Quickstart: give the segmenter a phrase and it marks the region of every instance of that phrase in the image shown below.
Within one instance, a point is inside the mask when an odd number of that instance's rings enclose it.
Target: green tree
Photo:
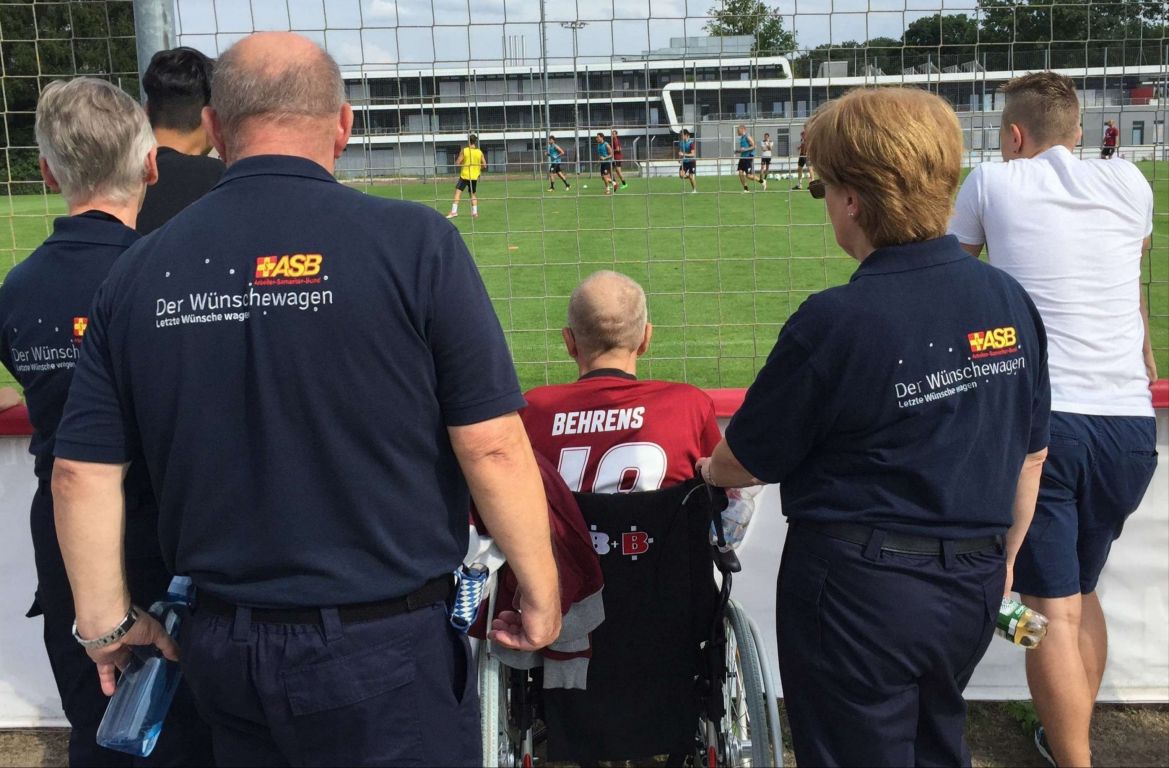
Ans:
[[[940,13],[917,19],[907,26],[902,38],[905,49],[906,67],[931,62],[940,69],[950,66],[963,64],[976,58],[980,31],[978,21],[962,13],[944,15]]]
[[[0,193],[39,192],[41,187],[31,182],[39,181],[33,127],[36,104],[41,89],[52,80],[84,75],[103,77],[119,85],[133,96],[138,97],[137,62],[132,0],[75,0],[71,2],[40,2],[27,0],[22,3],[0,2],[0,84],[3,94],[4,142],[0,159]]]
[[[707,10],[710,17],[704,28],[713,36],[751,35],[754,39],[752,54],[758,56],[787,54],[796,48],[795,35],[784,29],[782,18],[777,8],[770,7],[762,0],[724,0],[721,4]]]
[[[822,44],[793,59],[792,64],[796,77],[818,76],[821,64],[827,62],[848,61],[850,75],[862,75],[868,72],[875,74],[898,74],[903,70],[902,55],[902,40],[886,37],[876,37],[864,42],[848,41],[838,44]]]
[[[979,9],[982,17],[980,40],[989,52],[990,69],[1027,69],[1160,64],[1166,33],[1165,3],[1146,0],[1121,0],[1103,3],[1086,0],[1064,0],[1054,5],[1048,0],[980,0]]]

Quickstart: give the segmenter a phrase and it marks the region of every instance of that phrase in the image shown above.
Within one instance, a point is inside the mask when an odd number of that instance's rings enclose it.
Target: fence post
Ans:
[[[133,0],[133,5],[138,71],[140,82],[154,53],[175,47],[174,16],[174,7],[173,0]],[[147,99],[143,89],[140,97],[143,102]]]

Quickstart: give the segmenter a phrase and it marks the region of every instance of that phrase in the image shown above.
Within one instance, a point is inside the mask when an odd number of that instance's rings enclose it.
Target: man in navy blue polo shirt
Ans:
[[[55,219],[53,234],[25,260],[12,269],[0,289],[0,361],[23,387],[34,432],[30,446],[38,482],[30,516],[38,583],[35,602],[28,615],[43,615],[45,644],[65,713],[71,725],[69,759],[72,766],[132,764],[130,756],[98,747],[95,735],[107,703],[85,653],[72,637],[73,599],[56,536],[50,484],[55,437],[87,326],[94,295],[115,261],[138,237],[133,228],[145,188],[156,179],[155,144],[142,109],[126,94],[104,80],[81,78],[68,82],[54,82],[45,88],[37,105],[36,134],[45,183],[64,197],[70,216]],[[164,596],[170,577],[159,551],[156,504],[144,466],[135,465],[125,480],[126,518],[124,545],[129,592],[135,601],[147,605]],[[168,720],[154,758],[160,764],[206,764],[210,757],[206,732],[184,692]]]
[[[1050,406],[1045,335],[1038,313],[1022,288],[1006,274],[966,256],[955,239],[944,235],[961,168],[962,134],[952,108],[937,96],[914,89],[857,89],[820,109],[806,127],[810,159],[818,172],[812,195],[824,198],[837,241],[860,264],[848,283],[811,296],[791,317],[710,461],[699,462],[707,482],[730,486],[779,481],[783,511],[790,523],[777,588],[777,635],[780,667],[797,761],[802,765],[969,765],[962,692],[991,639],[1001,597],[1010,590],[1012,564],[1033,513],[1047,441]],[[896,147],[895,156],[867,151],[872,147]]]
[[[216,759],[225,764],[481,765],[478,703],[467,641],[447,621],[451,574],[466,552],[470,496],[520,579],[520,604],[496,620],[492,637],[510,648],[535,649],[555,640],[560,624],[559,595],[542,482],[517,412],[523,401],[504,337],[477,271],[458,232],[437,213],[416,204],[367,196],[338,184],[330,172],[348,140],[353,120],[337,65],[321,48],[297,34],[261,33],[238,42],[219,59],[205,121],[228,170],[218,186],[132,250],[116,266],[97,298],[57,446],[54,488],[63,551],[76,596],[78,634],[109,643],[90,652],[106,688],[128,644],[155,644],[170,658],[179,652],[149,616],[135,616],[120,576],[118,479],[132,452],[140,449],[159,495],[162,552],[177,573],[190,575],[197,590],[195,609],[181,636],[184,672],[213,731]]]

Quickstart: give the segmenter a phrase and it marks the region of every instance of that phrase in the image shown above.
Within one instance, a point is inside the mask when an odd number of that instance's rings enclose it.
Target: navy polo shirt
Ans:
[[[14,267],[0,286],[0,361],[23,387],[33,434],[30,445],[36,475],[46,489],[52,473],[55,438],[86,331],[93,297],[114,263],[140,236],[113,216],[96,210],[55,219],[51,236],[26,259]],[[127,520],[126,552],[129,557],[157,556],[156,513],[152,490],[144,467],[134,467],[125,481]]]
[[[34,433],[30,445],[38,478],[47,481],[52,475],[54,441],[87,324],[92,299],[117,258],[139,238],[137,234],[114,217],[103,212],[93,211],[54,220],[53,232],[43,244],[10,271],[0,288],[0,360],[23,388]]]
[[[877,249],[857,268],[849,283],[812,296],[790,317],[768,359],[725,432],[728,445],[745,468],[761,480],[781,483],[782,512],[793,520],[860,523],[898,532],[946,538],[963,538],[1002,533],[1011,525],[1015,489],[1024,456],[1047,446],[1050,405],[1046,336],[1038,313],[1024,290],[1007,274],[968,255],[953,237]]]
[[[406,594],[460,563],[466,549],[469,494],[448,438],[447,427],[476,423],[519,409],[524,404],[503,334],[474,263],[457,231],[435,211],[417,204],[368,196],[339,184],[322,167],[304,158],[260,155],[235,162],[215,188],[126,254],[99,293],[56,447],[57,456],[97,462],[120,462],[140,447],[159,493],[162,552],[176,573],[189,574],[197,586],[234,603],[264,607],[324,606],[386,599]]]

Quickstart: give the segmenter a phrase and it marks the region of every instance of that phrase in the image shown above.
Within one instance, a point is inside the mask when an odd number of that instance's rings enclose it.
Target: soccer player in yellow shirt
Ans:
[[[482,171],[487,165],[485,154],[478,146],[478,136],[473,133],[468,135],[468,145],[461,150],[456,160],[456,164],[460,169],[451,209],[445,218],[452,219],[458,215],[458,206],[463,190],[470,188],[472,208],[472,218],[478,218],[477,191],[477,182]]]

